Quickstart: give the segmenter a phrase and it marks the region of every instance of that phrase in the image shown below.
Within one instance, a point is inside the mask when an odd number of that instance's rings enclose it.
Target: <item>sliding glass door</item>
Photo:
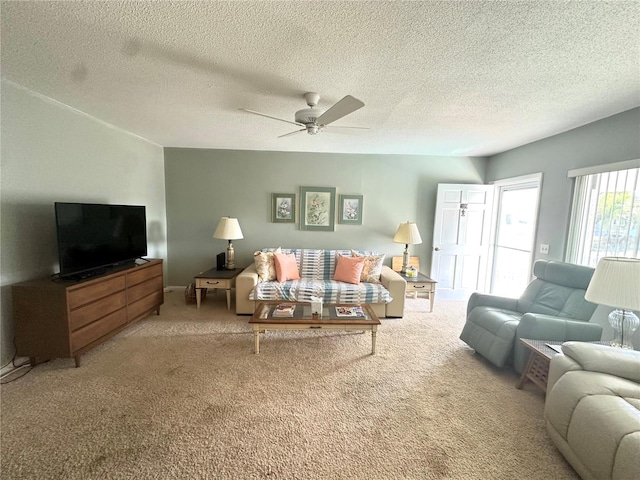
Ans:
[[[493,261],[490,293],[514,297],[519,297],[530,281],[532,260],[536,229],[539,195],[539,179],[523,182],[518,182],[500,185],[498,191],[498,205],[493,253]]]

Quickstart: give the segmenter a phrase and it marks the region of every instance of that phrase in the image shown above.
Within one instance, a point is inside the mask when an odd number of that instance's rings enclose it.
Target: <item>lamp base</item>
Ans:
[[[636,314],[629,310],[616,309],[611,312],[608,317],[609,324],[610,324],[614,331],[614,338],[612,342],[612,346],[627,349],[634,349],[631,339],[634,333],[640,325],[640,320]]]
[[[233,270],[235,269],[235,265],[234,250],[231,240],[229,240],[226,256],[226,261],[225,268],[228,270]]]
[[[405,249],[403,253],[403,258],[401,272],[404,276],[407,272],[407,270],[409,266],[409,257],[408,244],[406,244]]]

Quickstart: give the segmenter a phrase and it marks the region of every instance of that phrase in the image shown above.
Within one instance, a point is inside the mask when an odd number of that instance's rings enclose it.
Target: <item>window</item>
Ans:
[[[606,256],[639,257],[640,185],[640,167],[629,169],[576,175],[573,205],[567,256],[568,262],[595,267],[599,259]]]

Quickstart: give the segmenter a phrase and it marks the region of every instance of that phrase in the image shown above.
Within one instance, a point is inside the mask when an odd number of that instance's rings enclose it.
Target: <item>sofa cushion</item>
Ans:
[[[274,253],[274,259],[277,279],[280,284],[288,280],[298,280],[300,277],[295,256],[292,254]]]
[[[351,250],[351,255],[355,257],[364,257],[364,263],[360,280],[363,282],[374,283],[380,283],[380,278],[385,254],[366,254]]]
[[[254,253],[254,264],[260,281],[274,281],[277,277],[274,259],[274,253],[281,253],[281,248],[279,247],[273,251],[266,252],[262,251],[258,251]]]
[[[349,283],[357,285],[360,284],[360,279],[364,263],[364,257],[348,257],[338,254],[335,272],[333,276],[333,280]]]

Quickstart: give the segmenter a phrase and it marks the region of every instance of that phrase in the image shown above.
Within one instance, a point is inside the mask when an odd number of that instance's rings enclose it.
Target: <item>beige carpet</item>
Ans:
[[[248,318],[227,313],[224,296],[210,294],[200,310],[185,304],[182,292],[167,293],[160,317],[150,316],[83,357],[83,367],[74,369],[72,359],[60,359],[38,366],[21,379],[1,387],[1,478],[9,479],[449,479],[578,479],[547,437],[542,417],[544,394],[531,384],[522,390],[515,389],[516,373],[492,368],[457,338],[465,317],[463,302],[437,301],[434,313],[428,313],[428,300],[408,298],[405,319],[383,319],[378,335],[377,356],[370,356],[370,334],[309,331],[269,333],[261,342],[261,355],[254,355]]]

